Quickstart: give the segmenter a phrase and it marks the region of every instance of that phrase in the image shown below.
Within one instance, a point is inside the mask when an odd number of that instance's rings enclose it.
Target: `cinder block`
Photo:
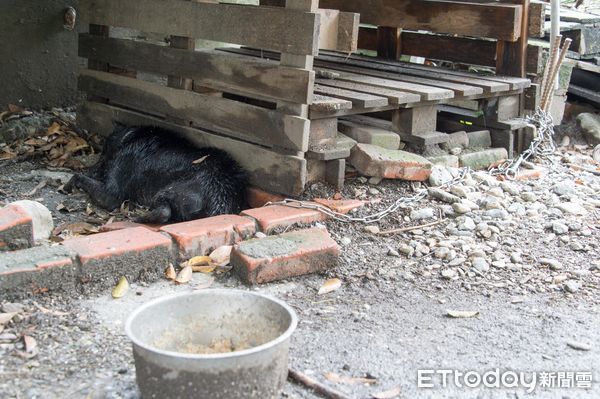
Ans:
[[[17,205],[8,205],[0,210],[0,251],[7,251],[32,247],[34,243],[32,219],[25,209]]]
[[[51,291],[62,291],[67,292],[75,290],[76,285],[77,265],[75,261],[76,254],[61,246],[47,247],[41,246],[12,252],[5,252],[0,254],[0,300],[11,298],[18,298],[45,293]]]
[[[271,202],[275,202],[280,201],[284,199],[284,197],[279,195],[270,193],[255,187],[249,187],[247,191],[247,201],[250,208],[256,208],[263,207],[266,203]]]
[[[337,266],[340,252],[339,247],[325,229],[314,228],[305,230],[291,232],[280,235],[246,241],[234,246],[231,257],[231,263],[237,275],[248,284],[258,284],[270,282],[311,273],[320,272]]]
[[[503,148],[493,148],[480,151],[476,151],[465,153],[460,156],[460,167],[469,167],[474,170],[488,169],[492,165],[502,160],[506,160],[508,157],[507,149]]]
[[[127,229],[68,239],[63,242],[64,247],[77,253],[80,266],[78,277],[79,281],[86,290],[104,289],[113,286],[121,276],[126,276],[130,282],[141,279],[151,281],[161,276],[167,265],[174,260],[172,253],[172,240],[167,236],[143,227],[136,227]]]
[[[489,148],[492,144],[490,130],[483,130],[481,131],[466,132],[469,140],[468,148],[473,149]]]
[[[295,224],[302,223],[306,224],[324,220],[326,219],[326,215],[316,210],[305,208],[298,208],[280,205],[275,205],[243,211],[242,215],[251,217],[257,221],[260,231],[268,234],[277,228],[291,226]]]
[[[213,217],[169,225],[161,227],[161,231],[169,234],[174,240],[178,248],[178,257],[181,261],[196,256],[208,255],[214,249],[224,245],[232,245],[238,242],[253,236],[256,231],[256,225],[254,220],[236,215],[222,215]]]

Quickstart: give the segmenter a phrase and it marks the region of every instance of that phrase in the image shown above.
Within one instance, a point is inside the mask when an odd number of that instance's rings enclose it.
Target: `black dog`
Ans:
[[[150,207],[150,212],[136,221],[147,223],[160,223],[185,221],[224,214],[238,214],[246,204],[247,174],[225,151],[214,148],[195,148],[191,143],[172,132],[158,127],[143,126],[141,127],[119,127],[106,139],[101,160],[89,171],[88,176],[76,173],[64,189],[69,190],[76,186],[88,193],[93,202],[106,209],[112,210],[120,206],[125,199]]]

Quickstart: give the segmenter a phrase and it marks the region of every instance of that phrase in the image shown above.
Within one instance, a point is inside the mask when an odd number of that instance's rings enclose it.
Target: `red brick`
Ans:
[[[136,227],[127,229],[74,238],[63,241],[65,247],[77,253],[80,264],[78,276],[79,281],[85,290],[90,290],[104,289],[113,286],[121,276],[127,277],[129,281],[135,281],[142,278],[146,280],[154,280],[159,278],[168,264],[174,260],[172,254],[172,242],[169,237],[161,233],[155,232],[143,227]]]
[[[34,241],[32,219],[25,209],[17,205],[9,205],[0,209],[0,251],[7,250],[13,250],[27,248],[33,246]]]
[[[107,232],[121,230],[129,228],[140,227],[146,228],[152,231],[158,232],[162,226],[160,225],[150,225],[137,223],[130,221],[118,221],[102,225],[100,228],[100,232]]]
[[[274,202],[283,201],[284,197],[276,194],[272,194],[255,187],[249,187],[247,191],[247,197],[248,204],[250,208],[259,208],[270,202]]]
[[[277,228],[290,226],[299,223],[311,223],[324,220],[328,217],[326,215],[316,210],[305,208],[296,208],[291,206],[277,205],[247,210],[242,212],[242,215],[248,216],[253,218],[257,221],[259,228],[262,232],[268,233]]]
[[[232,251],[231,263],[235,271],[242,280],[250,284],[259,284],[326,270],[337,266],[340,252],[339,247],[325,229],[315,228],[291,232],[280,235],[246,241],[236,245]]]
[[[356,200],[352,199],[346,200],[331,200],[319,198],[315,198],[313,201],[319,204],[323,205],[336,212],[343,214],[347,214],[352,210],[364,206],[364,201]]]
[[[353,148],[349,163],[363,175],[368,176],[415,181],[424,181],[428,179],[431,173],[431,162],[419,155],[399,150],[389,150],[375,145],[365,144],[358,144]]]
[[[172,236],[178,246],[180,259],[187,259],[194,256],[200,256],[209,254],[212,250],[224,245],[232,245],[238,242],[253,236],[256,231],[256,225],[254,220],[242,216],[232,215],[223,215],[219,216],[181,223],[164,226],[160,230]]]

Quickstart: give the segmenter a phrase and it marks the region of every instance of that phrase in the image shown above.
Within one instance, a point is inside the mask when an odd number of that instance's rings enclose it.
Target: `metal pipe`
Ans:
[[[560,35],[560,0],[551,0],[551,34],[550,43],[554,43],[557,36]],[[554,88],[557,89],[559,88],[559,80],[557,76],[554,84]],[[554,65],[558,60],[558,51],[556,57],[552,62]]]

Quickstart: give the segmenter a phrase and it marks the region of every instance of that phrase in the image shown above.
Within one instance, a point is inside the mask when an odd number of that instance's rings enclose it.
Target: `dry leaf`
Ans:
[[[122,276],[119,281],[117,285],[113,288],[112,293],[112,297],[116,299],[123,297],[128,291],[129,289],[129,284],[126,277]]]
[[[458,311],[448,310],[446,315],[452,318],[471,318],[477,316],[479,313],[479,311]]]
[[[193,272],[206,273],[206,274],[214,272],[217,266],[218,265],[212,264],[211,265],[197,266],[191,266]]]
[[[69,314],[68,312],[64,312],[60,311],[52,310],[44,307],[35,302],[34,301],[34,305],[41,313],[46,314],[48,314],[56,316],[64,316]]]
[[[14,312],[10,313],[0,313],[0,325],[4,325],[11,321],[14,316],[17,315],[17,312]]]
[[[188,262],[184,265],[195,266],[211,265],[211,260],[210,256],[196,256],[187,261]]]
[[[214,250],[209,256],[213,264],[220,266],[227,266],[230,262],[230,258],[233,247],[234,246],[228,245],[222,246]]]
[[[335,373],[324,373],[325,378],[330,381],[335,383],[339,383],[351,385],[364,384],[374,384],[378,381],[373,378],[361,377],[357,377],[341,376]]]
[[[205,155],[207,156],[204,156],[192,162],[194,164],[200,164],[206,160],[210,155]]]
[[[189,282],[192,278],[193,272],[192,267],[188,265],[188,266],[184,267],[179,273],[174,281],[178,284],[184,284]]]
[[[337,290],[341,287],[342,283],[341,279],[335,278],[327,280],[319,289],[317,294],[321,295],[326,294]]]
[[[98,227],[86,222],[80,222],[78,223],[64,224],[59,226],[53,230],[53,235],[57,236],[64,232],[69,232],[73,235],[85,235],[94,234],[100,232]],[[59,210],[58,207],[57,205],[57,210]]]
[[[1,152],[0,155],[0,160],[9,160],[13,159],[17,157],[17,154],[8,150],[3,150],[2,154]]]
[[[391,399],[395,398],[399,396],[401,392],[401,388],[400,387],[396,387],[385,391],[372,394],[373,399]]]
[[[177,275],[174,268],[172,264],[169,264],[165,271],[165,277],[170,280],[175,280],[177,277]]]
[[[47,181],[45,180],[43,180],[37,185],[29,192],[24,195],[29,197],[34,196],[37,192],[39,190],[47,185]]]
[[[47,135],[51,135],[56,133],[60,131],[61,125],[57,122],[53,122],[51,126],[47,129],[46,134]]]

